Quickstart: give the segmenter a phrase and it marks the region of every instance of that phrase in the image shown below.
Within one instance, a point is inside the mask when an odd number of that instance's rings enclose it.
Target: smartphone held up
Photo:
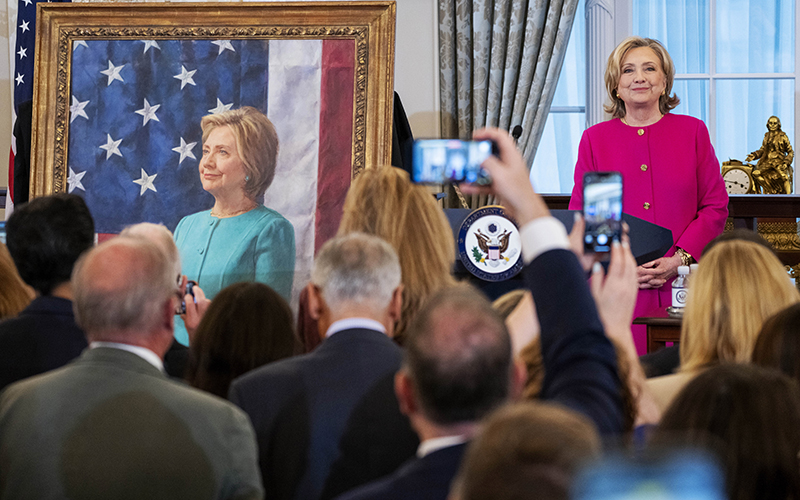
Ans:
[[[413,152],[413,162],[412,181],[416,183],[425,183],[438,184],[450,182],[457,183],[463,182],[481,185],[491,185],[491,180],[487,172],[480,167],[483,161],[491,155],[498,155],[497,145],[492,141],[466,141],[450,139],[424,139],[414,141]]]
[[[599,253],[609,253],[613,241],[620,241],[622,236],[622,216],[623,212],[622,201],[623,189],[621,172],[589,172],[584,175],[583,182],[583,214],[585,221],[584,246],[586,252]]]

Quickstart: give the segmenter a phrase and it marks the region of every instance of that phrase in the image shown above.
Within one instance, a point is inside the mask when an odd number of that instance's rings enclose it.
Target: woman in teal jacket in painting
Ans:
[[[289,301],[291,295],[295,263],[295,246],[294,227],[281,214],[262,205],[264,194],[274,178],[278,148],[278,137],[273,125],[264,114],[251,106],[203,117],[201,124],[203,135],[203,155],[199,163],[199,173],[203,188],[215,197],[213,209],[185,216],[175,229],[175,240],[181,255],[182,271],[188,279],[196,281],[210,299],[229,284],[245,281],[255,281],[267,284]],[[180,343],[188,344],[188,336],[182,322],[176,321],[175,336]]]

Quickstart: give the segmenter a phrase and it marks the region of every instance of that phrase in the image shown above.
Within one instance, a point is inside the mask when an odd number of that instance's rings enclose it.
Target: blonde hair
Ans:
[[[0,320],[16,316],[30,303],[33,297],[33,291],[21,278],[6,246],[0,241],[0,283],[3,283],[0,287]]]
[[[719,243],[705,254],[697,271],[691,277],[689,295],[683,319],[680,346],[681,369],[687,371],[722,362],[749,363],[759,330],[767,318],[790,305],[800,301],[800,294],[791,282],[782,264],[769,249],[749,241],[733,240]]]
[[[253,107],[243,106],[244,107],[202,117],[201,123],[203,144],[205,143],[210,133],[218,127],[228,126],[235,137],[238,153],[242,161],[244,170],[247,177],[244,187],[245,195],[250,199],[260,203],[267,189],[273,181],[276,168],[279,145],[278,135],[272,122],[260,111]]]
[[[638,48],[646,47],[652,50],[660,61],[662,70],[665,75],[665,81],[666,85],[664,93],[659,99],[659,109],[662,114],[666,114],[680,103],[680,99],[675,95],[670,95],[673,87],[675,71],[675,66],[669,54],[659,41],[653,39],[631,36],[622,41],[609,56],[604,78],[606,87],[611,103],[604,105],[604,110],[615,118],[623,118],[626,114],[625,102],[617,94],[617,89],[621,76],[621,67],[624,59],[629,51]]]
[[[383,238],[397,251],[401,267],[403,288],[403,301],[401,317],[395,328],[394,336],[400,343],[410,321],[428,296],[440,289],[454,284],[451,269],[455,256],[455,247],[451,229],[444,214],[426,188],[411,184],[407,173],[399,169],[387,166],[374,169],[366,169],[353,181],[345,200],[342,217],[337,236],[342,236],[352,232],[362,232]]]

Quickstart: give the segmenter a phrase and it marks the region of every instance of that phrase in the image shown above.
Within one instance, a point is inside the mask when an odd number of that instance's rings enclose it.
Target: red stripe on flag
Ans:
[[[324,40],[322,48],[321,103],[320,117],[318,178],[317,189],[317,203],[315,217],[315,253],[327,240],[335,235],[342,215],[344,200],[350,184],[352,161],[354,66],[355,40]]]
[[[8,182],[8,189],[7,196],[13,203],[14,183],[14,161],[15,157],[13,149],[10,149],[9,154],[9,159]],[[14,140],[13,134],[11,139]]]

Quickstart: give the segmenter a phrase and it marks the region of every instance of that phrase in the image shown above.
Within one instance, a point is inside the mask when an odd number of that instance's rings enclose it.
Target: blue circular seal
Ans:
[[[475,276],[483,280],[495,282],[507,280],[519,273],[523,266],[523,261],[521,253],[521,241],[519,231],[514,221],[507,216],[503,207],[499,206],[488,206],[474,210],[463,222],[460,229],[457,243],[460,258],[465,267]]]

